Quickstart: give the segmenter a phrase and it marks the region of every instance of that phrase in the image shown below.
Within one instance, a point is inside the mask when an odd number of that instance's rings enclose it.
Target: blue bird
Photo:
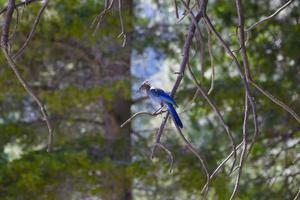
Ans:
[[[148,81],[144,81],[141,85],[139,89],[146,92],[150,99],[151,99],[156,102],[161,104],[162,108],[165,103],[168,107],[168,110],[171,114],[173,118],[175,123],[178,127],[183,128],[183,125],[180,119],[178,114],[175,109],[174,106],[178,107],[174,99],[167,93],[164,90],[157,88],[152,87]]]

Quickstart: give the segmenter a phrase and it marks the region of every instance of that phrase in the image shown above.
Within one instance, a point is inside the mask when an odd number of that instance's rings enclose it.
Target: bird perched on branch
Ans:
[[[178,107],[174,99],[167,93],[164,90],[157,88],[152,87],[148,81],[144,81],[141,85],[139,89],[146,92],[150,99],[157,103],[161,104],[162,107],[159,110],[163,108],[164,105],[167,105],[168,109],[168,110],[171,114],[175,123],[178,127],[183,128],[183,125],[180,119],[178,114],[175,109],[174,106]]]

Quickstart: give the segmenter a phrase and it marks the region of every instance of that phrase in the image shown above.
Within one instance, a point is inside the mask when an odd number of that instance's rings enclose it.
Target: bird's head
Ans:
[[[143,82],[139,88],[139,90],[144,91],[148,91],[151,87],[150,82],[149,84],[149,80],[148,82],[147,80]]]

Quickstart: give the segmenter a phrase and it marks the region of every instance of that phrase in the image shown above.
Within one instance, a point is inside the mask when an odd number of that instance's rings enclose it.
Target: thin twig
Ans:
[[[259,91],[264,95],[267,97],[276,104],[289,113],[293,116],[295,120],[299,122],[297,123],[300,123],[300,118],[298,114],[292,109],[284,103],[275,97],[270,93],[261,87],[256,83],[254,82],[256,81],[250,80],[250,83]]]
[[[181,19],[180,18],[178,22],[182,20],[187,14],[188,11],[189,13],[190,7],[189,9],[190,5],[190,0],[186,0],[187,2],[182,1],[184,0],[180,0],[183,2],[185,9],[182,14],[183,17]],[[193,8],[194,7],[190,8],[193,9]]]
[[[236,57],[230,49],[228,45],[217,31],[211,22],[208,16],[204,16],[204,17],[210,29],[215,35],[227,53],[233,60],[233,61],[236,65],[239,74],[243,82],[245,90],[246,90],[247,96],[248,99],[252,109],[253,118],[254,122],[254,129],[255,127],[254,133],[253,144],[254,144],[258,131],[257,118],[256,105],[252,96],[250,88],[249,83],[251,79],[248,63],[247,58],[246,49],[244,48],[242,52],[245,74],[243,72],[240,64]],[[242,41],[241,45],[245,45],[244,43],[244,39],[242,38],[243,43]],[[244,31],[242,31],[242,36],[244,33]],[[240,16],[238,20],[241,20]],[[238,22],[241,24],[241,21]]]
[[[171,151],[162,144],[160,143],[155,143],[154,146],[159,146],[161,148],[169,155],[170,159],[170,164],[169,173],[172,173],[173,169],[174,158]],[[152,157],[151,158],[152,160]]]
[[[9,55],[8,47],[9,29],[14,9],[14,0],[9,0],[8,4],[7,9],[6,17],[3,25],[2,32],[1,41],[3,44],[1,47],[4,55],[9,65],[15,74],[17,78],[22,85],[23,87],[26,91],[34,100],[38,105],[41,111],[43,118],[43,119],[46,123],[48,130],[48,146],[47,151],[51,151],[52,147],[53,139],[53,131],[49,120],[48,115],[44,106],[40,99],[36,96],[31,88],[22,76],[18,70],[18,68],[16,64],[10,54]]]
[[[127,39],[127,36],[125,32],[124,23],[122,13],[122,1],[120,0],[118,0],[118,9],[120,21],[121,28],[121,32],[118,37],[121,37],[122,35],[123,39],[122,47],[125,47]]]
[[[99,14],[96,16],[91,25],[91,27],[94,27],[95,26],[94,30],[93,35],[95,35],[99,28],[101,23],[102,23],[103,17],[111,10],[114,3],[114,0],[106,0],[105,3],[105,7],[103,11]],[[96,27],[95,25],[96,23]]]
[[[42,15],[48,4],[48,0],[45,0],[43,5],[40,9],[37,16],[36,17],[30,32],[27,38],[20,49],[17,52],[13,57],[15,59],[19,57],[24,51],[24,50],[28,45],[34,34],[38,24],[40,20]]]
[[[241,175],[242,175],[242,171],[245,159],[245,157],[247,153],[247,124],[249,112],[248,103],[248,95],[246,91],[245,98],[245,109],[244,113],[243,128],[243,145],[242,152],[240,158],[240,160],[238,168],[238,173],[236,179],[235,185],[233,191],[231,195],[230,200],[234,199],[234,198],[236,195],[239,187]]]
[[[299,189],[293,200],[299,200],[300,196],[300,187]]]
[[[214,61],[212,49],[211,33],[211,32],[208,27],[206,23],[205,23],[208,34],[208,50],[210,58],[210,65],[212,72],[211,76],[211,80],[210,89],[208,91],[208,95],[210,95],[214,88],[215,71],[214,63],[213,61]]]
[[[188,69],[195,84],[198,89],[202,95],[206,100],[214,111],[221,122],[221,123],[227,134],[231,142],[232,150],[233,152],[234,150],[234,161],[231,169],[230,172],[230,174],[235,165],[236,161],[236,154],[237,156],[235,149],[236,149],[236,145],[233,137],[230,131],[229,127],[226,123],[218,108],[217,107],[207,94],[206,94],[201,85],[197,80],[189,64],[188,65]]]
[[[167,113],[163,119],[162,123],[161,123],[160,127],[157,132],[156,137],[156,143],[160,143],[160,139],[162,135],[163,131],[164,128],[166,123],[169,116],[169,112],[167,112]],[[155,154],[156,147],[154,146],[152,149],[151,156],[152,160],[154,158],[154,154]]]
[[[179,17],[178,7],[177,2],[176,0],[173,0],[175,9],[176,18],[178,19]]]
[[[199,94],[200,93],[198,89],[197,89],[193,96],[193,97],[184,107],[184,109],[179,113],[184,113],[191,108],[192,108],[193,104],[197,98]]]
[[[252,31],[255,27],[264,22],[273,18],[277,15],[283,10],[287,7],[292,3],[293,3],[294,0],[290,0],[278,9],[272,14],[269,16],[262,19],[257,22],[256,22],[247,29],[246,28],[246,32]]]
[[[244,68],[245,73],[248,84],[249,83],[251,82],[252,78],[250,70],[248,58],[247,54],[245,37],[244,22],[243,8],[241,0],[236,0],[237,11],[238,15],[239,26],[239,36],[240,48],[243,62]],[[249,143],[249,148],[248,155],[246,155],[245,159],[247,159],[247,158],[250,153],[252,148],[256,141],[257,136],[259,131],[258,128],[257,115],[256,110],[256,106],[255,103],[253,107],[252,105],[252,109],[254,128],[254,135],[250,144]],[[247,92],[248,97],[249,99],[249,95]],[[246,103],[249,103],[247,101],[245,104],[246,107]],[[246,113],[246,108],[245,111]]]
[[[163,111],[163,110],[159,112],[156,112],[152,113],[144,111],[138,112],[133,115],[123,123],[119,126],[122,128],[130,122],[135,118],[140,115],[145,115],[156,116],[165,112],[167,111]]]
[[[241,65],[240,64],[236,57],[230,49],[228,45],[221,36],[216,30],[214,26],[207,15],[205,15],[204,18],[206,21],[210,29],[215,35],[227,53],[233,60],[237,67],[238,71],[239,74],[243,82],[245,89],[248,94],[248,98],[252,108],[253,116],[256,120],[256,108],[255,103],[252,97],[249,84],[246,77],[245,76],[242,71]]]
[[[44,105],[38,97],[33,91],[23,77],[22,77],[17,68],[17,66],[13,59],[8,53],[7,49],[3,48],[2,49],[2,50],[10,66],[14,72],[20,83],[21,83],[23,87],[26,91],[34,100],[38,105],[40,109],[41,113],[43,117],[43,122],[44,120],[46,124],[48,129],[48,144],[47,150],[49,153],[52,149],[53,139],[53,130],[50,123],[47,112]]]
[[[16,34],[19,22],[19,12],[18,8],[15,8],[16,14],[16,21],[13,32],[12,33],[8,40],[9,41],[13,39]]]
[[[205,54],[204,49],[204,38],[202,34],[201,30],[198,23],[199,23],[200,19],[198,22],[196,19],[193,13],[190,9],[188,4],[183,0],[181,0],[182,4],[184,5],[185,9],[189,14],[195,26],[197,31],[196,34],[197,32],[199,36],[199,40],[198,42],[200,46],[200,67],[202,76],[204,76],[204,52]]]
[[[217,167],[214,171],[210,176],[210,181],[215,177],[220,170],[228,161],[234,154],[234,151],[232,151]],[[237,151],[242,145],[244,143],[242,142],[238,145],[237,145],[235,150]],[[201,191],[202,194],[205,189],[206,191],[206,187],[208,186],[204,185],[203,189]]]
[[[185,11],[182,13],[182,17],[177,20],[177,23],[181,22],[187,15]],[[196,5],[196,3],[194,3],[192,7],[190,9],[192,10]],[[206,1],[207,0],[205,0],[205,1]]]
[[[204,197],[206,197],[209,187],[210,179],[210,175],[205,161],[197,151],[197,150],[189,141],[184,135],[182,132],[182,130],[175,124],[177,130],[179,134],[191,152],[200,160],[202,167],[204,170],[206,177],[206,189],[204,195]]]
[[[248,109],[249,98],[252,98],[246,89],[245,96],[245,102],[243,126],[243,145],[242,152],[240,158],[240,162],[238,168],[238,173],[236,179],[235,185],[233,191],[231,195],[230,200],[234,199],[238,191],[239,186],[243,168],[244,162],[246,158],[247,152],[247,144],[248,146],[247,135],[248,120],[249,112],[249,107]],[[243,10],[242,5],[240,0],[236,0],[236,4],[238,17],[238,23],[239,23],[238,27],[239,36],[238,36],[240,44],[240,48],[242,56],[244,71],[246,78],[248,84],[251,77],[248,59],[245,44],[244,20]],[[257,117],[255,103],[252,107],[252,111],[254,120],[254,127],[255,125],[254,136],[252,142],[250,146],[254,145],[258,133],[257,122]]]

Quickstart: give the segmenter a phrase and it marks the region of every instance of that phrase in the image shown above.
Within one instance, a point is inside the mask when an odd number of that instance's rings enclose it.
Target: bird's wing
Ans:
[[[153,96],[160,98],[163,102],[166,102],[174,105],[177,106],[176,102],[175,101],[171,96],[161,89],[156,88],[152,88],[151,87],[150,92]]]

